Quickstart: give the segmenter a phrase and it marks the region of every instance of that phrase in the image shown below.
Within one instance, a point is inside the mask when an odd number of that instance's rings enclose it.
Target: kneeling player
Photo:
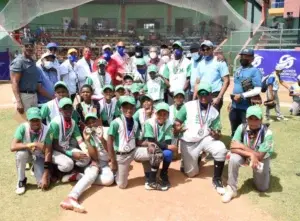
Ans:
[[[108,159],[109,161],[107,150],[106,142],[103,136],[103,132],[100,127],[97,127],[97,115],[94,113],[88,113],[85,117],[85,121],[86,127],[83,133],[84,138],[87,146],[88,152],[90,156],[92,161],[90,166],[86,168],[83,176],[77,183],[72,190],[67,199],[61,202],[60,206],[65,209],[72,210],[82,213],[86,212],[83,206],[80,205],[77,200],[85,190],[93,184],[107,186],[111,185],[114,181],[114,176],[108,164]],[[100,131],[96,130],[100,129]]]
[[[38,187],[45,189],[49,186],[50,176],[49,168],[51,165],[51,149],[49,145],[51,142],[47,136],[48,127],[42,124],[42,117],[40,111],[37,107],[33,107],[28,109],[26,113],[28,122],[21,124],[17,129],[14,136],[11,147],[11,151],[16,152],[16,158],[18,181],[16,192],[19,195],[24,193],[25,191],[27,179],[25,176],[25,171],[26,163],[33,162],[34,173]]]
[[[193,177],[199,174],[199,168],[198,159],[201,152],[204,151],[210,153],[214,159],[214,169],[213,184],[219,194],[224,194],[225,190],[224,190],[221,178],[227,151],[223,142],[219,141],[221,126],[219,113],[212,105],[212,90],[210,85],[204,82],[198,86],[198,94],[199,100],[196,100],[185,103],[178,113],[176,117],[174,129],[176,133],[184,131],[181,141],[181,148],[184,167],[184,171],[189,177]],[[185,124],[185,128],[181,128],[183,123]]]
[[[225,203],[229,202],[232,198],[236,197],[237,193],[238,174],[240,166],[244,164],[248,161],[253,169],[254,183],[257,190],[261,192],[264,192],[268,190],[270,183],[270,156],[273,151],[273,144],[274,146],[272,131],[268,129],[268,125],[262,124],[262,118],[263,114],[262,109],[258,106],[252,106],[247,109],[246,113],[247,123],[240,125],[237,129],[232,140],[231,145],[231,151],[228,169],[228,179],[227,183],[226,192],[222,198],[222,201]]]

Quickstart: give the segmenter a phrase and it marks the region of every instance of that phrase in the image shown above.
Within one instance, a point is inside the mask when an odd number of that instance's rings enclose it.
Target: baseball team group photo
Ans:
[[[81,220],[243,220],[272,220],[297,221],[300,216],[298,187],[300,182],[299,140],[300,120],[300,1],[215,0],[209,3],[203,0],[191,1],[173,1],[139,0],[117,1],[100,0],[88,1],[51,1],[37,0],[35,5],[30,1],[4,0],[0,5],[0,47],[0,138],[2,157],[0,164],[1,220],[50,220],[72,221]]]

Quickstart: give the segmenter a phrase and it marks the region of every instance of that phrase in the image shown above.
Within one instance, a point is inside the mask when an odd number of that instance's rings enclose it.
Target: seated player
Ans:
[[[212,106],[212,91],[211,87],[208,83],[204,82],[198,86],[198,95],[199,99],[185,103],[177,114],[174,129],[174,133],[184,132],[181,138],[181,147],[184,170],[188,177],[193,177],[199,174],[199,166],[198,159],[202,151],[210,153],[214,159],[214,167],[213,184],[219,194],[224,194],[225,191],[223,185],[221,176],[223,171],[227,151],[224,143],[219,140],[221,127],[219,112]],[[182,123],[186,124],[184,128],[182,128]]]
[[[138,136],[138,124],[133,118],[134,110],[136,105],[133,97],[128,96],[124,96],[120,98],[121,109],[123,114],[119,117],[114,120],[110,125],[108,133],[108,139],[107,143],[109,155],[110,156],[112,169],[116,174],[116,182],[119,188],[124,189],[127,187],[128,183],[129,168],[132,161],[135,160],[143,163],[146,179],[146,186],[147,182],[147,177],[150,177],[151,169],[149,161],[150,157],[148,151],[149,151],[147,147],[136,147],[136,140]],[[159,165],[162,155],[154,161]]]
[[[46,190],[49,185],[50,179],[50,173],[49,168],[51,164],[51,157],[48,156],[51,154],[51,148],[49,145],[51,142],[47,136],[48,127],[42,124],[42,119],[40,111],[37,107],[32,107],[27,110],[26,114],[28,122],[22,123],[17,129],[14,136],[11,146],[11,151],[16,153],[16,164],[17,170],[18,182],[16,190],[16,194],[20,195],[25,193],[26,187],[27,178],[25,177],[25,173],[26,163],[33,162],[34,174],[38,187]]]
[[[96,100],[99,100],[103,98],[102,90],[103,90],[104,85],[107,85],[112,84],[112,80],[110,74],[106,72],[106,68],[107,64],[106,60],[102,59],[99,59],[98,64],[98,70],[95,72],[94,72],[88,76],[85,83],[92,86],[94,94],[92,98]]]
[[[103,133],[97,131],[98,127],[97,119],[98,120],[96,113],[88,113],[85,117],[85,123],[86,127],[83,133],[84,138],[87,146],[88,152],[91,158],[91,164],[85,169],[83,177],[78,181],[71,191],[68,196],[60,205],[64,209],[71,210],[82,213],[86,212],[85,208],[78,203],[78,199],[86,189],[87,189],[93,184],[99,185],[106,186],[113,184],[114,180],[114,176],[108,164],[109,158],[108,159],[107,147],[106,142],[103,137]]]
[[[145,85],[144,90],[150,95],[153,100],[155,105],[161,102],[163,102],[164,98],[164,93],[166,88],[169,87],[167,80],[166,80],[161,76],[158,73],[158,69],[156,65],[150,65],[147,70],[148,73],[150,77],[147,81]]]
[[[178,112],[184,104],[185,96],[185,92],[182,90],[178,90],[174,92],[174,104],[170,106],[170,110],[169,119],[172,123],[174,123],[176,116]]]
[[[168,169],[172,161],[173,157],[173,152],[177,152],[177,146],[171,144],[172,142],[173,136],[172,132],[173,126],[169,118],[169,105],[163,102],[158,104],[155,108],[156,112],[155,117],[149,119],[145,121],[144,128],[144,140],[145,140],[144,144],[148,145],[153,143],[159,147],[163,152],[163,164],[162,169],[160,175],[161,182],[161,186],[162,190],[166,190],[171,187],[168,177]],[[157,187],[155,182],[150,182],[146,188],[152,189]],[[156,173],[151,174],[156,178]],[[152,181],[155,181],[157,179],[152,178]],[[156,171],[160,168],[153,168],[157,169]]]
[[[100,117],[100,105],[98,101],[93,99],[92,100],[93,91],[92,87],[90,85],[84,84],[80,90],[81,102],[77,104],[76,109],[77,112],[79,116],[79,125],[82,132],[85,126],[84,121],[85,123],[85,115],[89,113],[94,113],[97,115],[98,119]],[[101,119],[98,120],[98,125],[102,125]]]
[[[75,121],[71,117],[73,112],[73,108],[71,99],[67,98],[62,98],[59,102],[59,106],[61,115],[56,117],[51,121],[50,126],[49,132],[52,139],[52,145],[53,149],[52,160],[53,164],[57,165],[59,171],[64,173],[68,173],[72,171],[74,167],[74,161],[77,167],[84,167],[88,165],[90,161],[86,147],[85,143],[84,143],[78,127]],[[75,172],[70,175],[63,176],[62,182],[74,181],[80,179],[80,173]],[[78,144],[81,149],[77,148]]]
[[[69,97],[69,92],[67,86],[64,82],[60,81],[56,83],[54,87],[55,93],[55,98],[50,101],[46,103],[41,107],[41,111],[42,119],[46,119],[47,125],[49,125],[49,124],[53,118],[60,115],[59,109],[59,105],[58,104],[60,99],[67,97]]]
[[[238,176],[240,166],[246,163],[246,162],[250,162],[250,166],[253,168],[254,184],[257,190],[261,192],[265,192],[269,189],[270,181],[270,156],[273,151],[274,142],[272,133],[268,126],[262,123],[263,118],[263,114],[262,109],[258,106],[252,106],[247,109],[246,113],[247,123],[241,124],[237,129],[232,139],[231,146],[231,151],[228,168],[228,179],[227,184],[226,191],[222,198],[222,202],[227,203],[233,198],[237,196],[237,192]]]

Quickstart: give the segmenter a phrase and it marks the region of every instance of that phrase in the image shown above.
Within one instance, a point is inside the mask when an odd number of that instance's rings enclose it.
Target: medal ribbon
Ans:
[[[39,136],[36,142],[40,142],[42,138],[44,130],[44,127],[43,124],[39,132]],[[29,132],[29,137],[31,140],[30,136],[30,132],[31,133],[29,129],[28,134]]]
[[[83,102],[82,101],[83,110],[84,108],[84,113],[87,114],[93,111],[91,111],[93,108],[93,100],[90,105],[88,105]]]
[[[251,146],[250,142],[250,138],[248,132],[245,133],[246,138],[248,147],[252,149],[253,150],[255,150],[258,143],[260,139],[262,133],[263,127],[259,130],[259,131],[257,135],[256,139],[252,146]]]
[[[198,103],[198,108],[199,116],[200,126],[201,130],[204,126],[204,125],[207,121],[209,114],[211,105],[209,104],[206,111],[204,118],[204,120],[203,120],[201,112],[201,106],[199,101]]]
[[[112,113],[112,104],[111,102],[109,106],[106,102],[106,100],[104,100],[104,104],[105,112],[107,113],[108,119],[108,121],[111,117]]]
[[[62,137],[64,141],[69,141],[71,135],[71,131],[72,131],[70,127],[70,129],[68,134],[67,135],[67,130],[64,123],[64,120],[61,116],[61,124],[63,136]],[[71,121],[71,128],[72,126],[72,119]]]
[[[159,129],[159,124],[156,122],[155,124],[154,131],[157,142],[159,138],[159,132],[160,134]],[[164,130],[165,124],[164,124],[162,128],[162,132]]]
[[[127,144],[128,144],[130,140],[133,135],[134,129],[134,124],[132,129],[129,133],[127,123],[125,117],[122,117],[122,120],[125,132],[125,139]]]

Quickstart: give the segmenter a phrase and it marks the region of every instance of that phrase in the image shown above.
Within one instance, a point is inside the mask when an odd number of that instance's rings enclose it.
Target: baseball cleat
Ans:
[[[25,193],[26,189],[25,186],[26,188],[27,179],[26,177],[23,181],[19,181],[15,192],[17,193],[15,194],[21,195]]]
[[[83,175],[82,174],[77,172],[73,172],[73,173],[65,175],[62,177],[61,182],[64,183],[77,181],[81,179]]]
[[[216,188],[217,193],[221,195],[225,194],[225,189],[222,182],[221,178],[213,178],[213,183],[215,190]]]
[[[231,201],[233,198],[237,196],[237,192],[232,190],[232,188],[228,185],[227,185],[225,193],[222,197],[222,201],[223,203],[227,203]]]
[[[86,213],[86,211],[84,207],[80,205],[76,199],[71,197],[66,198],[65,200],[60,203],[60,207],[66,210],[72,210],[79,213]]]
[[[161,185],[168,188],[168,190],[171,186],[171,185],[168,178],[168,174],[161,174],[160,177],[161,181]]]
[[[163,186],[159,183],[158,182],[155,182],[151,183],[147,183],[147,186],[145,183],[145,189],[148,190],[155,190],[164,191],[168,190],[168,187],[167,186]]]

